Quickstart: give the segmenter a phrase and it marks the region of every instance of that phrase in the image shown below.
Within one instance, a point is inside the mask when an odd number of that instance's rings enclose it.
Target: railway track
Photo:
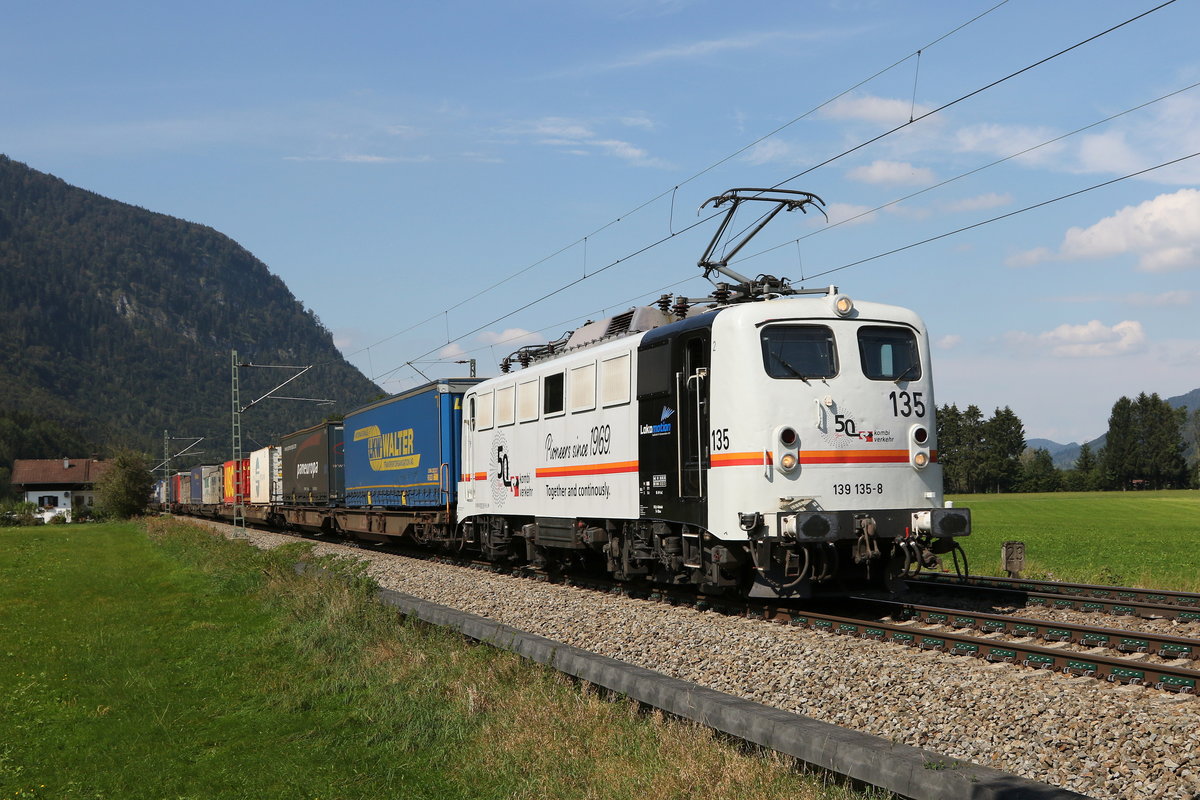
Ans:
[[[1065,623],[952,610],[890,602],[888,611],[907,608],[905,621],[895,622],[844,616],[741,600],[735,602],[707,599],[661,587],[638,593],[623,587],[615,590],[676,605],[684,604],[781,623],[823,632],[978,658],[995,663],[1005,663],[1128,685],[1142,685],[1169,692],[1192,694],[1200,693],[1200,672],[1193,663],[1200,657],[1200,640]],[[1132,655],[1120,657],[1061,649],[1067,643],[1093,648],[1107,648]],[[607,591],[614,591],[611,581],[570,578],[567,583]],[[915,628],[913,622],[967,629],[970,633]],[[1143,661],[1147,653],[1170,659],[1177,663],[1153,664]],[[867,598],[852,598],[857,602],[877,604],[884,602]]]
[[[1012,637],[1037,639],[1054,644],[1069,644],[1087,648],[1102,648],[1130,654],[1150,654],[1169,659],[1200,660],[1200,640],[1148,632],[1130,631],[1083,625],[1064,621],[1031,619],[1008,615],[977,612],[860,597],[855,597],[856,601],[875,607],[893,618],[929,625],[976,631],[981,634],[1001,634]]]
[[[1200,594],[1170,591],[1020,579],[991,576],[974,576],[966,578],[933,573],[907,581],[910,587],[928,590],[1018,595],[1024,597],[1027,605],[1124,616],[1171,619],[1183,622],[1200,622]]]

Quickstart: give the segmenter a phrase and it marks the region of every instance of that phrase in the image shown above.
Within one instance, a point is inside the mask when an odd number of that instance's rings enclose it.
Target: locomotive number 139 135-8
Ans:
[[[881,483],[835,483],[833,487],[835,495],[843,496],[852,495],[883,495],[885,486]]]

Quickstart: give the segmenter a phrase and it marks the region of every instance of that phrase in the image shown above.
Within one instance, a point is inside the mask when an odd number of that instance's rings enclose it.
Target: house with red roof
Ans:
[[[41,512],[61,512],[69,518],[71,509],[94,506],[95,484],[110,468],[110,463],[99,459],[78,459],[62,458],[58,459],[14,459],[10,481],[16,491],[22,494],[24,501],[36,504]]]

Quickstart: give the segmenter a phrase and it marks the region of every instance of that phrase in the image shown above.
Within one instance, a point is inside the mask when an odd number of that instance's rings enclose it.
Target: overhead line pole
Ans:
[[[233,525],[245,535],[245,498],[242,486],[243,456],[241,414],[266,398],[309,401],[321,404],[333,404],[335,400],[311,398],[281,397],[272,398],[273,394],[311,369],[314,365],[301,366],[291,365],[262,365],[250,363],[239,363],[237,351],[231,350],[231,441],[234,464],[234,507]],[[243,407],[240,401],[239,367],[256,368],[293,369],[299,372]]]

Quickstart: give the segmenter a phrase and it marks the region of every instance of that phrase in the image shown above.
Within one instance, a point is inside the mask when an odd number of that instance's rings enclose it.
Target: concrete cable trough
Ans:
[[[974,764],[950,761],[935,752],[900,744],[722,693],[512,628],[506,625],[384,588],[379,593],[381,600],[406,615],[431,624],[451,628],[474,640],[517,653],[523,657],[666,712],[702,724],[729,735],[789,755],[804,762],[918,800],[987,800],[1086,797],[1075,793]]]

